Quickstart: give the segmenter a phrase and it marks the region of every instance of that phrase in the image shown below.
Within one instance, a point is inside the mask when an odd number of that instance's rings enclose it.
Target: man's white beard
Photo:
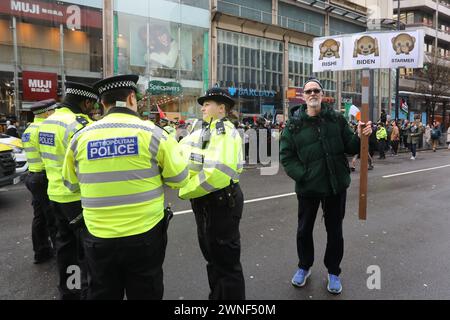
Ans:
[[[321,104],[320,103],[318,99],[314,100],[308,101],[310,102],[306,105],[311,108],[316,108],[320,107]]]

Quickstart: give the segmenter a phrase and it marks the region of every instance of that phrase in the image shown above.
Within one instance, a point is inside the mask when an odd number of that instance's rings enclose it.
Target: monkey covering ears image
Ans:
[[[339,51],[340,43],[336,41],[333,39],[328,39],[319,45],[320,55],[319,60],[323,60],[323,57],[327,58],[336,57],[334,58],[339,58]]]
[[[397,55],[402,54],[408,54],[414,49],[415,39],[415,38],[410,35],[405,33],[401,33],[394,38],[392,38],[392,42],[393,48],[396,52]]]
[[[376,38],[373,38],[369,36],[364,36],[354,41],[356,42],[355,43],[353,57],[357,57],[359,55],[363,55],[367,56],[373,54],[375,55],[373,56],[379,56],[378,42]]]

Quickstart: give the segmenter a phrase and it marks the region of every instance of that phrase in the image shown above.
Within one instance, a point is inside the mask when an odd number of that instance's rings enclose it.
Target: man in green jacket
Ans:
[[[322,205],[327,233],[327,244],[324,262],[328,270],[328,291],[337,294],[343,291],[339,276],[341,272],[340,265],[343,255],[343,243],[342,224],[345,212],[346,198],[346,190],[350,184],[350,170],[346,154],[352,155],[358,153],[360,148],[360,141],[359,136],[363,134],[368,136],[372,133],[371,122],[358,124],[357,134],[353,133],[344,117],[339,113],[322,104],[323,88],[318,79],[308,79],[303,88],[306,105],[291,108],[290,118],[281,137],[280,158],[286,172],[296,183],[296,192],[299,203],[298,212],[297,247],[299,260],[298,269],[292,280],[294,286],[301,287],[305,285],[306,279],[310,276],[314,258],[313,229],[319,205]]]

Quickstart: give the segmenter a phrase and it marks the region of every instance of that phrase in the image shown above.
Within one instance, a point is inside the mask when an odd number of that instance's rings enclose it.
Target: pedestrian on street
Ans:
[[[299,261],[297,271],[292,279],[292,285],[299,287],[304,286],[310,274],[314,259],[313,228],[319,205],[322,205],[327,233],[327,244],[324,261],[326,267],[328,271],[328,291],[338,295],[342,290],[342,286],[339,276],[341,272],[340,264],[343,256],[344,246],[342,227],[346,203],[346,191],[350,184],[350,172],[346,154],[354,155],[360,151],[360,138],[361,134],[368,136],[372,133],[371,123],[364,124],[359,122],[356,136],[342,115],[326,105],[321,103],[323,96],[323,87],[319,80],[312,78],[305,82],[303,89],[306,105],[293,107],[290,111],[290,118],[282,135],[281,142],[280,158],[287,174],[296,182],[295,189],[299,203],[298,210],[297,249]]]
[[[424,131],[423,140],[423,146],[427,148],[428,150],[431,146],[431,127],[428,123],[425,127]]]
[[[387,134],[386,130],[384,127],[384,123],[380,122],[379,121],[376,134],[377,142],[378,140],[379,152],[379,158],[377,159],[385,159],[385,150],[386,146]]]
[[[92,122],[88,116],[97,100],[97,95],[91,87],[80,83],[66,82],[66,88],[65,97],[62,103],[58,104],[55,113],[42,122],[39,128],[39,149],[46,171],[48,182],[48,196],[52,203],[57,226],[56,246],[57,264],[59,276],[59,291],[61,300],[72,300],[85,299],[87,291],[87,277],[82,246],[82,235],[85,227],[82,219],[78,218],[82,215],[82,210],[79,193],[76,185],[70,185],[62,179],[62,175],[64,156],[69,143],[74,134],[88,125]],[[70,285],[68,280],[74,272],[73,266],[79,266],[81,278],[81,289]]]
[[[410,138],[410,144],[411,156],[410,160],[415,160],[416,156],[417,144],[418,144],[424,129],[421,123],[420,124],[420,119],[416,119],[415,121],[411,123],[408,127],[408,130]]]
[[[447,137],[446,141],[448,145],[448,150],[450,150],[450,128],[447,128]]]
[[[369,138],[369,143],[368,162],[368,170],[372,170],[374,169],[373,162],[373,153],[374,155],[373,147],[371,146],[373,142],[371,141],[373,136],[373,132]],[[356,163],[357,159],[360,159],[360,152],[357,153],[359,154],[355,154],[352,158],[351,165],[351,170],[353,173],[356,169]],[[353,126],[352,124],[354,134],[357,134],[357,130],[358,126],[359,125],[355,124]],[[376,136],[375,138],[375,149],[376,147]]]
[[[6,135],[12,136],[13,137],[20,138],[19,135],[17,127],[18,127],[17,121],[12,121],[14,122],[8,121],[6,122],[7,126]]]
[[[393,155],[392,145],[391,136],[393,128],[392,124],[388,119],[385,125],[385,126],[385,127],[387,135],[386,140],[385,150],[387,153],[390,149],[391,154]]]
[[[87,299],[92,300],[122,300],[126,294],[127,299],[146,299],[159,300],[163,298],[163,266],[167,242],[167,231],[170,214],[169,210],[164,210],[164,194],[163,183],[172,188],[179,188],[187,183],[188,175],[187,162],[182,159],[180,149],[176,140],[165,131],[150,121],[141,120],[137,111],[137,75],[121,75],[100,80],[94,84],[94,89],[98,94],[106,114],[101,120],[79,132],[74,136],[66,153],[62,175],[66,185],[76,186],[81,193],[81,201],[86,229],[84,240],[84,247],[89,277]]]
[[[22,140],[27,159],[29,166],[29,172],[25,178],[25,185],[32,195],[33,216],[32,227],[32,240],[34,255],[34,263],[37,264],[45,262],[53,257],[56,246],[56,235],[57,231],[55,219],[47,192],[48,182],[46,175],[44,166],[39,149],[39,128],[43,121],[53,113],[56,106],[56,101],[52,99],[37,102],[32,105],[30,110],[34,115],[34,120],[27,128],[22,136]]]
[[[410,125],[408,120],[404,118],[403,123],[401,129],[401,131],[403,146],[406,150],[407,149],[409,148],[410,138],[409,127]]]
[[[432,144],[433,152],[436,152],[436,149],[439,145],[439,141],[441,137],[442,133],[440,127],[440,123],[434,120],[430,135]]]
[[[391,140],[393,155],[396,156],[398,155],[398,149],[400,141],[400,135],[399,128],[396,121],[392,121],[392,125]]]
[[[239,224],[242,214],[244,201],[243,194],[239,185],[239,176],[243,168],[242,140],[238,131],[228,119],[229,115],[234,105],[234,100],[229,96],[228,92],[219,88],[210,88],[203,96],[198,99],[206,126],[202,129],[195,131],[180,142],[185,157],[189,159],[190,178],[188,184],[179,190],[179,198],[184,199],[190,199],[196,221],[198,239],[201,251],[207,262],[207,272],[210,290],[209,300],[245,300],[245,285],[240,257],[241,250]]]
[[[380,117],[379,122],[384,123],[382,124],[386,125],[387,119],[387,115],[385,109],[383,109],[382,108]]]

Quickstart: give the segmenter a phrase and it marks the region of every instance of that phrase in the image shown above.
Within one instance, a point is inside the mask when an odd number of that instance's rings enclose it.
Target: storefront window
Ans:
[[[208,78],[209,11],[204,1],[168,1],[161,0],[149,1],[143,0],[133,1],[133,6],[129,6],[129,1],[123,0],[115,0],[115,74],[135,73],[140,75],[140,84],[142,89],[147,92],[145,102],[140,107],[140,113],[147,115],[155,115],[155,120],[159,118],[158,107],[172,120],[196,117],[200,114],[196,99],[204,91]]]
[[[0,1],[0,91],[4,91],[7,82],[14,81],[14,70],[17,63],[17,81],[19,85],[18,92],[14,92],[14,96],[17,100],[17,107],[11,108],[10,102],[2,95],[0,106],[0,112],[18,115],[18,110],[23,111],[25,117],[30,105],[37,100],[52,98],[57,98],[57,93],[61,94],[62,82],[70,80],[91,83],[101,78],[102,74],[102,1],[96,0],[82,0],[72,1],[40,0],[25,0],[21,1]],[[27,73],[32,73],[32,82],[24,81],[27,77]],[[46,83],[52,88],[40,88],[39,83]],[[16,47],[17,57],[13,54]],[[27,94],[30,92],[41,94]]]
[[[360,107],[362,102],[361,97],[361,92],[362,88],[361,83],[361,77],[362,75],[361,70],[348,70],[346,71],[342,71],[342,103],[349,103],[353,104],[358,107]]]
[[[278,115],[283,115],[283,91],[282,87],[283,61],[283,42],[221,30],[218,30],[218,34],[217,81],[219,86],[227,89],[231,96],[235,98],[236,102],[237,110],[242,118],[258,115],[266,116],[271,119]]]

